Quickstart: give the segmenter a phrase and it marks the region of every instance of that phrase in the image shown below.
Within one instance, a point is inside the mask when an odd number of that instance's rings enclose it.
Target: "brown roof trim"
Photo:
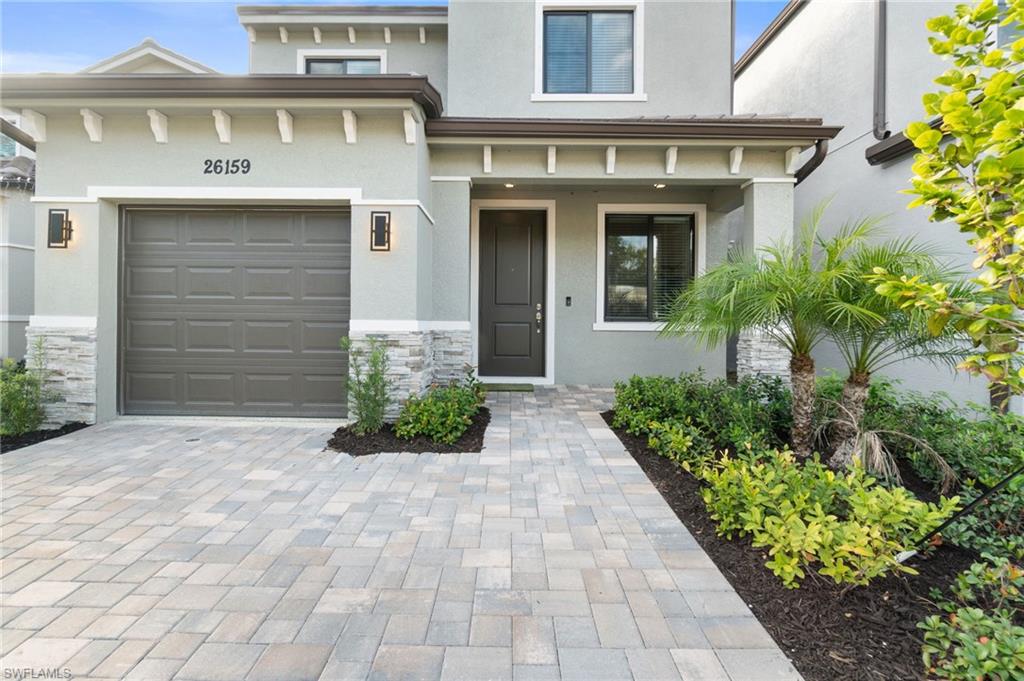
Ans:
[[[900,158],[908,154],[916,152],[917,149],[913,143],[903,132],[899,132],[868,147],[865,151],[865,157],[870,166],[880,165],[886,162]],[[939,129],[942,123],[942,118],[938,117],[929,122],[933,129]]]
[[[809,139],[832,139],[841,131],[841,127],[822,125],[821,119],[803,118],[724,117],[720,118],[654,119],[533,119],[511,118],[438,118],[426,122],[426,131],[429,136],[440,137],[569,138],[665,138],[698,139],[726,138],[733,139],[760,138]]]
[[[35,152],[36,148],[35,140],[27,133],[5,119],[0,119],[0,133],[12,139],[19,144]]]
[[[236,8],[238,16],[281,15],[390,15],[413,16],[448,16],[448,6],[440,5],[317,5],[241,5]]]
[[[791,0],[764,30],[736,62],[733,69],[734,77],[738,77],[763,50],[807,4],[810,0]]]
[[[428,117],[440,116],[443,110],[441,96],[424,76],[402,75],[346,76],[296,75],[265,75],[231,76],[200,74],[175,75],[77,74],[73,75],[0,75],[0,88],[6,102],[30,99],[125,98],[260,98],[283,97],[306,98],[362,98],[411,99],[422,106]]]

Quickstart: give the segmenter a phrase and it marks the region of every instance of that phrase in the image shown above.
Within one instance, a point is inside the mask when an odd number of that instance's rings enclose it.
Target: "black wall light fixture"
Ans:
[[[73,231],[68,209],[50,209],[48,215],[48,248],[67,248]]]
[[[371,212],[370,239],[370,251],[390,251],[391,245],[391,217],[390,212]]]

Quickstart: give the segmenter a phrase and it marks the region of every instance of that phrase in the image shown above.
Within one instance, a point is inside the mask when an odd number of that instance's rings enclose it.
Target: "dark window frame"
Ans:
[[[542,67],[542,93],[554,95],[577,95],[616,96],[636,94],[636,57],[636,45],[637,39],[636,12],[632,9],[595,9],[547,10],[543,11],[542,36],[543,42],[541,51]],[[594,92],[592,68],[593,64],[592,47],[592,23],[594,14],[627,14],[631,16],[631,37],[632,41],[630,67],[630,92],[617,93]],[[553,92],[549,90],[548,78],[549,74],[547,49],[549,32],[547,17],[552,15],[565,16],[585,16],[587,21],[586,32],[586,89],[578,92]]]
[[[697,232],[698,216],[694,212],[648,213],[643,212],[633,213],[615,212],[617,213],[606,213],[604,217],[604,239],[603,248],[604,276],[602,296],[604,305],[603,321],[610,323],[658,322],[663,321],[655,316],[654,286],[652,260],[653,256],[654,218],[660,216],[689,218],[690,273],[687,285],[695,279],[698,256],[697,249]],[[626,215],[634,218],[639,217],[646,218],[647,241],[646,252],[646,283],[647,287],[646,316],[611,316],[609,303],[610,271],[608,260],[609,218]]]
[[[312,75],[311,70],[311,65],[317,63],[330,63],[335,64],[340,63],[345,64],[345,73],[336,75],[368,75],[366,74],[349,74],[347,70],[347,64],[350,62],[374,62],[378,64],[378,73],[382,73],[382,61],[380,57],[310,57],[305,59],[304,63],[305,75]]]

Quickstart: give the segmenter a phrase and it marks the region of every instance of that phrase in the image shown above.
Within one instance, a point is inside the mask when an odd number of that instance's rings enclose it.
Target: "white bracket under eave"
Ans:
[[[231,117],[222,110],[216,109],[211,112],[214,119],[216,132],[220,143],[227,144],[231,142]]]
[[[250,43],[256,43],[256,32],[254,26],[247,26],[247,32]]]
[[[277,109],[276,112],[281,142],[285,144],[290,144],[294,142],[293,130],[294,123],[292,114],[288,111],[284,109]]]
[[[665,162],[665,172],[667,175],[671,175],[675,173],[678,156],[678,146],[671,146],[666,149]]]
[[[615,174],[616,154],[616,146],[608,146],[606,150],[606,174],[611,175]]]
[[[391,34],[391,27],[384,27],[384,40],[385,44],[391,44],[392,35]]]
[[[556,173],[557,151],[557,147],[553,145],[547,147],[547,173],[552,175]]]
[[[357,117],[353,110],[345,109],[342,111],[345,140],[347,144],[355,144],[357,141]]]
[[[426,30],[424,26],[419,26],[419,40],[420,44],[426,44]]]
[[[287,28],[282,25],[279,29],[280,43],[284,44],[288,43],[289,34]]]
[[[47,137],[46,116],[36,111],[27,109],[23,109],[21,112],[20,122],[22,129],[34,139],[38,143],[45,142]]]
[[[800,147],[791,147],[786,151],[785,160],[785,172],[788,174],[795,174],[799,166],[799,159],[801,151]]]
[[[729,173],[735,175],[739,173],[743,157],[744,147],[738,146],[731,149],[729,157]]]
[[[405,137],[406,143],[411,145],[416,143],[417,120],[414,112],[410,109],[405,109],[403,112],[403,117]]]
[[[492,149],[491,145],[484,145],[483,148],[482,164],[483,174],[489,174],[492,172]]]
[[[102,116],[90,109],[86,108],[82,108],[80,112],[82,116],[85,129],[91,142],[96,143],[102,142]]]
[[[147,112],[151,129],[156,143],[160,144],[164,144],[168,143],[168,119],[166,115],[155,109],[148,109]]]
[[[356,44],[356,32],[354,27],[350,26],[347,28],[349,42],[352,44]]]
[[[321,29],[317,26],[313,26],[313,36],[315,44],[322,44],[322,34]]]

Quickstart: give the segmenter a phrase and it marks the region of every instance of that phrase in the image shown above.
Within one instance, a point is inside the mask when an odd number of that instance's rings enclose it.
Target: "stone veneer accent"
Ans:
[[[91,327],[54,327],[29,325],[26,329],[27,351],[30,365],[34,361],[41,340],[43,364],[48,373],[46,387],[53,392],[55,399],[45,405],[46,415],[45,427],[51,428],[74,422],[96,423],[96,329]]]
[[[463,375],[465,368],[471,361],[471,333],[467,330],[413,330],[409,331],[351,331],[350,336],[354,349],[367,349],[372,340],[383,341],[387,347],[390,366],[389,375],[393,382],[393,402],[387,413],[389,419],[398,416],[403,401],[412,395],[421,395],[433,383],[442,383]]]
[[[773,340],[762,331],[752,330],[741,333],[737,341],[736,357],[737,367],[737,373],[739,377],[761,374],[776,376],[788,381],[790,377],[790,354],[788,350]]]

